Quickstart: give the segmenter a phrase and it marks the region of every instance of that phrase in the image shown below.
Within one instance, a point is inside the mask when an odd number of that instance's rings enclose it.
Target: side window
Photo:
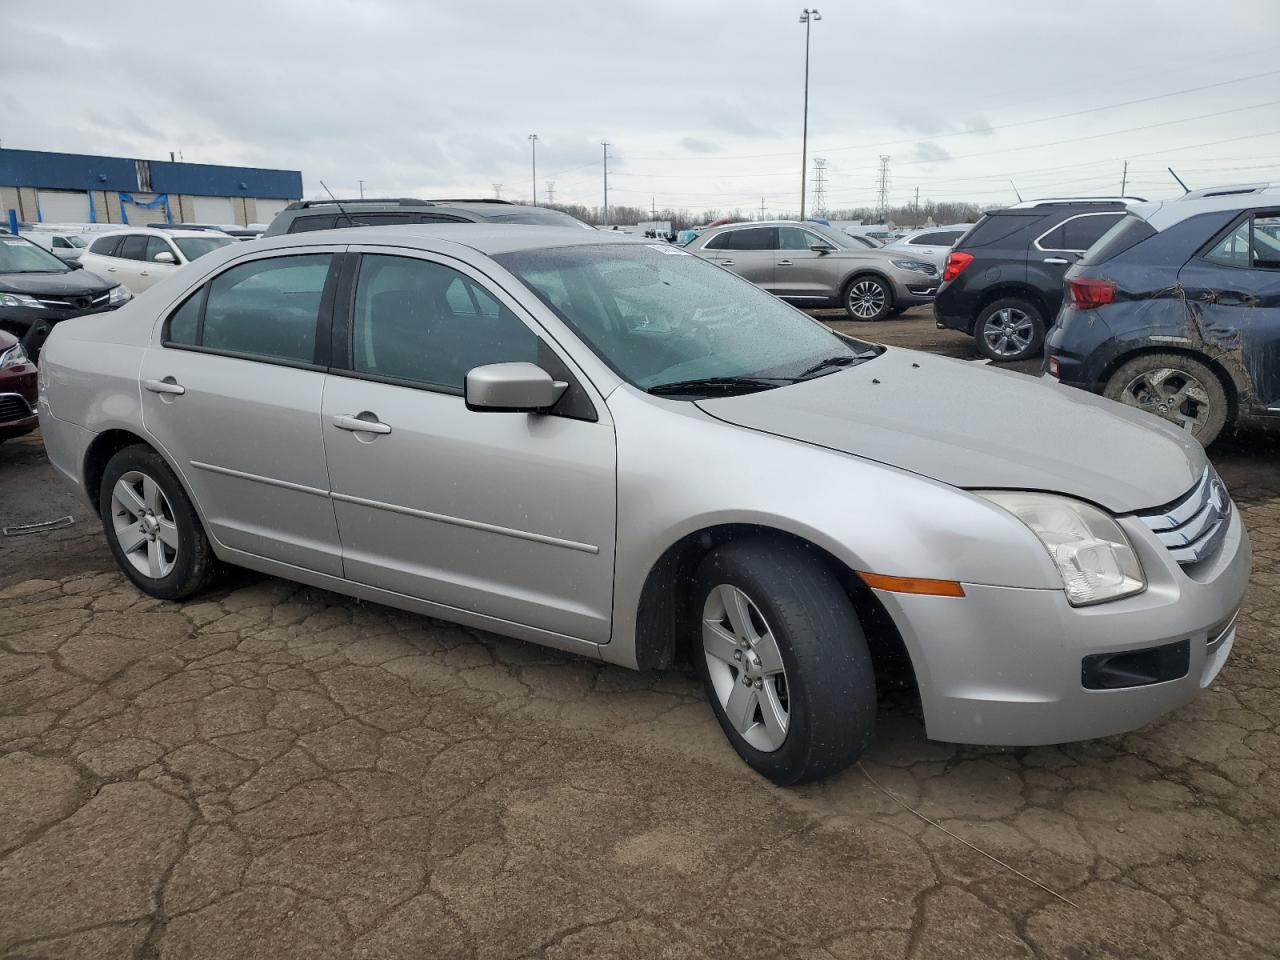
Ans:
[[[704,245],[703,249],[728,249],[729,240],[732,235],[732,231],[720,234],[713,237]]]
[[[61,249],[70,248],[71,245],[62,237],[56,236],[52,238],[52,247],[56,249]]]
[[[199,328],[199,318],[203,302],[205,287],[201,287],[192,294],[169,318],[163,341],[166,345],[171,344],[187,346],[193,346],[197,344]]]
[[[804,230],[793,227],[779,227],[778,231],[779,235],[779,249],[799,251],[809,249],[812,244],[828,242]]]
[[[352,332],[352,366],[358,372],[462,392],[467,371],[477,366],[497,362],[537,361],[538,339],[530,328],[478,284],[453,269],[429,261],[385,255],[365,255],[362,260],[356,292]]]
[[[1272,270],[1280,270],[1280,215],[1256,216],[1253,221],[1253,263],[1255,267]]]
[[[1073,219],[1064,224],[1064,249],[1083,252],[1087,250],[1125,215],[1121,212],[1115,214],[1084,216]]]
[[[731,238],[725,249],[744,251],[760,251],[777,249],[778,235],[777,228],[767,227],[733,230],[727,235]]]
[[[934,246],[952,246],[963,233],[959,231],[945,231],[922,234],[909,241],[909,245]]]
[[[311,363],[315,361],[316,327],[332,254],[309,254],[251,261],[228,269],[210,282],[202,327],[201,346],[211,349],[266,358]]]
[[[1060,223],[1047,233],[1039,237],[1036,243],[1041,249],[1048,251],[1062,250],[1065,249],[1064,245],[1065,223]]]
[[[140,233],[124,237],[116,256],[123,259],[138,260],[144,260],[148,238]]]
[[[172,250],[166,240],[160,237],[148,237],[145,252],[145,259],[149,262],[154,262],[158,253],[165,252],[172,254]]]
[[[1255,215],[1243,221],[1205,254],[1205,259],[1224,265],[1272,270],[1280,270],[1280,214]]]
[[[295,218],[289,227],[288,234],[334,228],[336,218],[332,215],[321,215],[319,216],[307,216]]]
[[[122,238],[118,236],[105,236],[97,239],[90,245],[89,252],[99,255],[106,256],[114,256],[114,249]]]
[[[1206,254],[1206,259],[1225,265],[1246,267],[1250,265],[1249,247],[1250,243],[1250,220],[1246,219],[1227,235]]]

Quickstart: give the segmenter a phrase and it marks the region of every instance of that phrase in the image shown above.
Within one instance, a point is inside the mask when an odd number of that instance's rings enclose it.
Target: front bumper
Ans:
[[[938,277],[929,277],[922,274],[914,274],[908,279],[894,277],[894,284],[895,306],[905,308],[923,304],[932,303],[936,295],[940,281]]]
[[[82,316],[109,312],[119,308],[125,303],[110,304],[106,294],[82,297],[87,302],[86,306],[58,306],[32,307],[26,306],[0,307],[0,328],[20,338],[28,355],[37,356],[52,327],[61,321]]]
[[[1227,625],[1242,602],[1250,572],[1251,548],[1237,510],[1233,510],[1228,532],[1218,553],[1187,571],[1177,565],[1165,547],[1134,517],[1119,520],[1139,554],[1148,578],[1148,590],[1137,596],[1086,607],[1071,607],[1060,590],[1040,590],[965,584],[964,598],[935,597],[875,591],[897,625],[913,661],[929,738],[943,741],[995,745],[1043,745],[1113,735],[1135,729],[1190,701],[1214,680],[1229,655],[1235,636],[1235,624]],[[1115,689],[1085,689],[1081,668],[1087,656],[1146,649],[1189,640],[1190,656],[1187,673],[1173,680]]]

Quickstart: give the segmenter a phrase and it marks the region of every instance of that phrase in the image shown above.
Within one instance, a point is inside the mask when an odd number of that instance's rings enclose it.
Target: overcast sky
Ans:
[[[0,0],[0,142],[5,147],[161,158],[176,150],[188,161],[301,169],[308,197],[325,181],[339,195],[355,195],[363,178],[369,195],[491,196],[496,182],[509,200],[531,195],[529,133],[538,133],[538,193],[555,180],[555,199],[600,204],[602,139],[610,140],[610,203],[747,210],[793,211],[798,207],[804,28],[797,20],[804,4],[757,0],[357,0],[229,0],[158,3]],[[1119,191],[1123,159],[1130,160],[1130,192],[1156,198],[1180,192],[1164,170],[1170,164],[1192,186],[1280,177],[1280,0],[1074,0],[1070,2],[826,0],[812,34],[809,156],[827,158],[828,207],[874,204],[879,154],[890,155],[890,203],[929,198],[994,203],[1012,200],[1011,178],[1024,196]]]

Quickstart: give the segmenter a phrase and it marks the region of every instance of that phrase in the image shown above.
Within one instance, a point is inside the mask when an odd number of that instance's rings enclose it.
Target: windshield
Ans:
[[[8,237],[0,240],[0,274],[61,273],[69,272],[69,268],[59,259],[39,246],[22,238]]]
[[[552,209],[538,212],[524,212],[505,214],[487,217],[491,222],[498,222],[552,226],[573,227],[589,229],[593,229],[591,226],[567,214]]]
[[[645,390],[692,380],[754,378],[771,387],[820,374],[814,367],[839,357],[824,373],[864,358],[871,347],[846,339],[751,284],[683,250],[666,244],[594,244],[498,254],[495,259],[519,278],[625,380]]]
[[[77,248],[84,248],[86,244],[85,240],[81,237],[77,235],[66,235],[65,238],[70,245]]]
[[[214,250],[233,242],[232,238],[224,236],[210,236],[208,237],[175,237],[174,241],[187,260],[194,260]]]

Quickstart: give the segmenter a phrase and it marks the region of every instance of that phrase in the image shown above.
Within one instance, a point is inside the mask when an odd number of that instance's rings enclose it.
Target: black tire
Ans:
[[[978,351],[985,357],[995,362],[1015,362],[1028,359],[1039,354],[1043,346],[1045,334],[1045,321],[1041,309],[1030,300],[1015,297],[999,299],[987,305],[979,314],[975,322],[973,334]],[[998,347],[999,341],[995,344],[988,342],[987,323],[1004,326],[1006,319],[1011,326],[1023,329],[1024,322],[1029,322],[1030,334],[1023,345],[1017,346],[1010,342],[1003,353]],[[1005,317],[997,316],[1005,311],[1010,311]]]
[[[842,304],[850,320],[861,322],[872,322],[886,319],[894,308],[892,285],[882,278],[874,275],[863,274],[852,278],[845,287],[842,297]]]
[[[183,487],[165,461],[152,448],[139,444],[120,449],[107,463],[99,488],[99,510],[110,549],[122,571],[139,590],[153,597],[166,600],[180,600],[198,593],[207,587],[217,575],[217,562],[205,531]],[[172,567],[156,578],[138,569],[126,553],[120,538],[120,529],[133,530],[130,512],[112,501],[117,482],[128,475],[139,475],[154,482],[163,496],[163,504],[156,521],[157,527],[162,519],[171,522],[177,542],[173,557],[163,559]],[[137,528],[143,530],[143,521],[139,520]],[[142,548],[144,552],[150,548],[145,543]]]
[[[694,578],[691,616],[694,620],[693,657],[717,719],[738,754],[753,769],[779,785],[793,785],[829,776],[854,763],[871,740],[876,718],[876,688],[872,662],[861,625],[849,597],[828,568],[809,549],[790,541],[759,538],[733,542],[713,549],[700,564]],[[785,670],[784,679],[789,718],[782,744],[772,751],[758,749],[746,740],[727,715],[712,678],[712,661],[703,649],[704,609],[710,595],[724,584],[745,592],[776,641]],[[733,674],[734,689],[744,675]]]
[[[1191,432],[1203,446],[1209,446],[1229,424],[1230,406],[1226,386],[1220,376],[1205,363],[1187,354],[1164,352],[1141,355],[1125,363],[1114,372],[1104,386],[1103,393],[1106,397],[1146,411],[1185,428],[1189,418],[1194,423]],[[1163,402],[1172,399],[1161,390],[1173,392],[1175,399],[1185,386],[1184,400],[1175,407]],[[1173,371],[1159,379],[1156,387],[1148,376],[1167,371]]]

